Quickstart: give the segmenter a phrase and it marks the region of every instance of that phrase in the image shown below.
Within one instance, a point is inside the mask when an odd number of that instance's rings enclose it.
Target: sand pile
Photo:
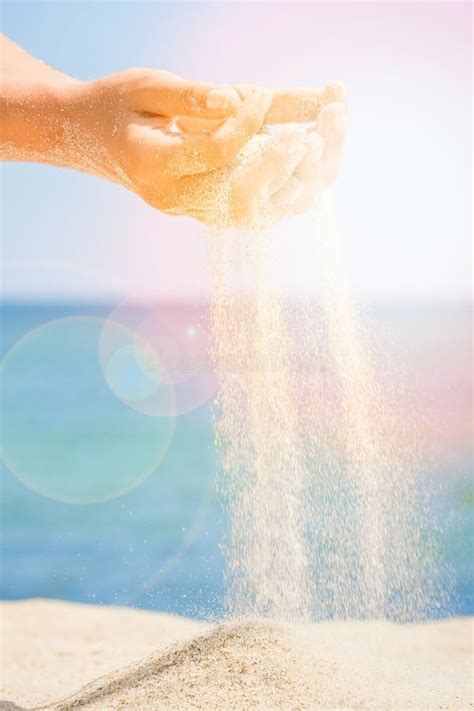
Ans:
[[[307,708],[316,703],[315,689],[311,682],[311,670],[310,657],[306,654],[303,640],[294,629],[258,621],[219,626],[207,634],[197,637],[187,644],[174,646],[164,653],[153,655],[143,662],[101,679],[84,688],[81,692],[64,703],[53,707],[59,711],[80,707],[91,709],[113,709],[122,708],[145,709],[157,708],[158,703],[160,709],[211,708],[241,709],[248,708],[281,708],[287,706],[289,698],[294,708]]]
[[[128,709],[139,711],[206,709],[261,709],[267,711],[274,709],[468,709],[472,701],[472,686],[470,675],[471,628],[468,620],[455,620],[419,625],[399,625],[386,622],[330,622],[306,626],[282,625],[256,620],[218,626],[211,631],[197,636],[88,684],[74,696],[46,707],[50,711],[68,711],[74,709],[109,711]]]

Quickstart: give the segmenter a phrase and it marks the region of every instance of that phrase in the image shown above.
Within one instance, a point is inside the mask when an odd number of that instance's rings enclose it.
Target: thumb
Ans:
[[[232,115],[242,102],[240,95],[232,86],[207,84],[189,81],[167,72],[156,72],[149,76],[134,93],[133,101],[135,110],[154,113],[158,115],[195,117],[205,119],[223,119]]]

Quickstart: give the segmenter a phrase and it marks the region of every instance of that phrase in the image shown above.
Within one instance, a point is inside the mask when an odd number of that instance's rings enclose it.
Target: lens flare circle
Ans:
[[[17,341],[4,357],[2,365],[3,396],[2,457],[6,466],[18,480],[38,493],[52,499],[70,503],[94,503],[116,498],[138,486],[160,465],[172,441],[175,427],[173,390],[171,386],[166,386],[168,417],[159,419],[147,417],[126,406],[110,389],[104,379],[98,357],[98,343],[104,327],[104,319],[90,316],[74,316],[49,321],[34,329]],[[109,365],[111,373],[130,370],[130,353],[121,351]],[[132,337],[119,325],[108,324],[117,342]],[[141,385],[140,396],[149,397]],[[165,400],[165,389],[162,385],[161,397]],[[132,383],[136,374],[127,376]]]
[[[181,306],[157,305],[135,296],[120,303],[109,315],[101,336],[99,350],[104,375],[111,389],[130,406],[149,415],[168,416],[167,401],[162,394],[162,390],[173,386],[175,401],[175,414],[184,414],[194,410],[213,398],[217,388],[217,378],[211,363],[211,344],[208,316],[204,309],[192,306]],[[115,328],[117,324],[124,328],[124,334],[132,337],[117,341]]]
[[[146,367],[148,361],[145,347],[137,344],[119,346],[110,356],[105,366],[105,377],[111,388],[124,402],[142,402],[154,395],[162,382],[156,371],[151,370]]]

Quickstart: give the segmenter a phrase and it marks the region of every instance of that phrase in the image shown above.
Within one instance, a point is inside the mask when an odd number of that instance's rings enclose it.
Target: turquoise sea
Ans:
[[[95,403],[101,377],[72,341],[41,329],[53,319],[68,318],[73,323],[84,323],[83,317],[106,318],[112,306],[104,304],[9,304],[1,308],[2,354],[6,355],[4,403],[7,425],[5,432],[8,466],[1,464],[2,537],[0,598],[7,599],[38,597],[142,607],[198,617],[218,616],[223,610],[222,556],[219,545],[226,522],[214,487],[215,467],[212,410],[209,401],[184,415],[156,418],[129,408],[108,391]],[[417,486],[429,502],[429,526],[441,533],[438,553],[450,592],[449,599],[436,614],[447,615],[474,614],[473,569],[474,497],[470,435],[472,404],[470,306],[465,304],[401,304],[371,307],[374,332],[380,342],[392,344],[392,359],[406,358],[404,392],[417,388],[420,425],[432,453]],[[63,497],[47,492],[48,452],[56,452],[62,441],[66,449],[83,426],[83,451],[71,455],[71,480]],[[100,501],[83,503],[84,493],[79,477],[96,491]],[[48,378],[57,378],[63,411],[51,397]],[[28,333],[47,334],[30,342]],[[38,461],[38,451],[44,451],[44,461]],[[29,352],[17,344],[31,344]],[[138,472],[128,480],[128,471]],[[190,307],[175,305],[184,312]],[[28,402],[27,414],[21,405]]]

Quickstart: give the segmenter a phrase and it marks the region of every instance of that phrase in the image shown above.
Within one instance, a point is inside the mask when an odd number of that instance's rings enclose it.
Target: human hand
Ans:
[[[79,103],[88,105],[88,112],[79,109],[73,112],[81,116],[81,136],[90,136],[89,144],[102,146],[102,152],[95,151],[96,172],[122,183],[142,197],[155,208],[172,214],[192,216],[208,224],[243,226],[258,222],[267,222],[305,209],[316,189],[316,172],[320,181],[324,171],[315,170],[324,146],[317,135],[294,130],[266,138],[256,135],[265,131],[264,123],[301,122],[324,116],[323,109],[344,98],[341,85],[333,85],[323,90],[282,90],[272,93],[255,86],[214,86],[187,82],[169,73],[151,70],[130,70],[92,83],[79,90]],[[326,119],[322,134],[331,136],[331,128]],[[88,158],[92,152],[85,146],[77,153]]]
[[[324,91],[324,101],[318,107],[317,120],[309,130],[286,129],[272,134],[265,127],[247,143],[234,161],[223,169],[204,174],[182,177],[174,209],[175,214],[187,214],[202,222],[216,227],[239,228],[267,227],[283,218],[302,213],[311,208],[321,190],[334,180],[337,174],[346,129],[346,99],[344,87],[340,84],[333,84]],[[302,91],[292,93],[297,99],[292,105],[293,114],[289,113],[289,104],[281,99],[287,92],[276,92],[269,112],[279,122],[286,117],[297,119],[308,115],[306,106],[301,99]],[[204,126],[206,122],[187,119],[183,122],[188,130]],[[153,192],[145,196],[153,205]]]
[[[140,193],[153,183],[165,205],[173,184],[178,177],[220,168],[231,161],[250,137],[258,131],[271,102],[271,93],[255,88],[244,99],[233,87],[209,85],[186,81],[168,72],[148,69],[133,69],[90,82],[77,81],[49,67],[27,53],[5,36],[0,35],[0,107],[1,127],[0,144],[1,158],[8,160],[25,160],[65,166],[104,176]],[[209,135],[198,133],[181,135],[173,130],[172,122],[179,115],[223,123]]]
[[[249,225],[265,207],[267,213],[284,215],[303,208],[315,186],[324,182],[330,171],[315,168],[322,146],[316,137],[292,131],[271,137],[265,124],[313,121],[323,115],[324,107],[338,100],[339,87],[322,90],[279,90],[272,93],[255,86],[218,86],[188,82],[167,72],[145,69],[133,69],[90,82],[76,81],[37,60],[5,37],[1,36],[1,63],[0,112],[2,120],[0,150],[2,159],[44,162],[64,166],[102,176],[119,183],[140,195],[156,208],[174,214],[185,214],[215,225],[217,214],[227,225]],[[324,152],[321,165],[329,162]],[[332,153],[339,152],[335,141]]]
[[[232,161],[247,142],[261,127],[272,100],[271,93],[257,87],[243,98],[233,87],[209,85],[186,81],[165,71],[133,69],[109,76],[99,80],[78,85],[71,93],[67,113],[77,128],[70,147],[71,153],[79,136],[80,146],[75,160],[91,160],[96,172],[119,182],[140,195],[153,191],[155,208],[166,209],[174,205],[177,185],[181,177],[212,171],[223,167]],[[212,131],[179,131],[174,125],[179,116],[218,123]]]

